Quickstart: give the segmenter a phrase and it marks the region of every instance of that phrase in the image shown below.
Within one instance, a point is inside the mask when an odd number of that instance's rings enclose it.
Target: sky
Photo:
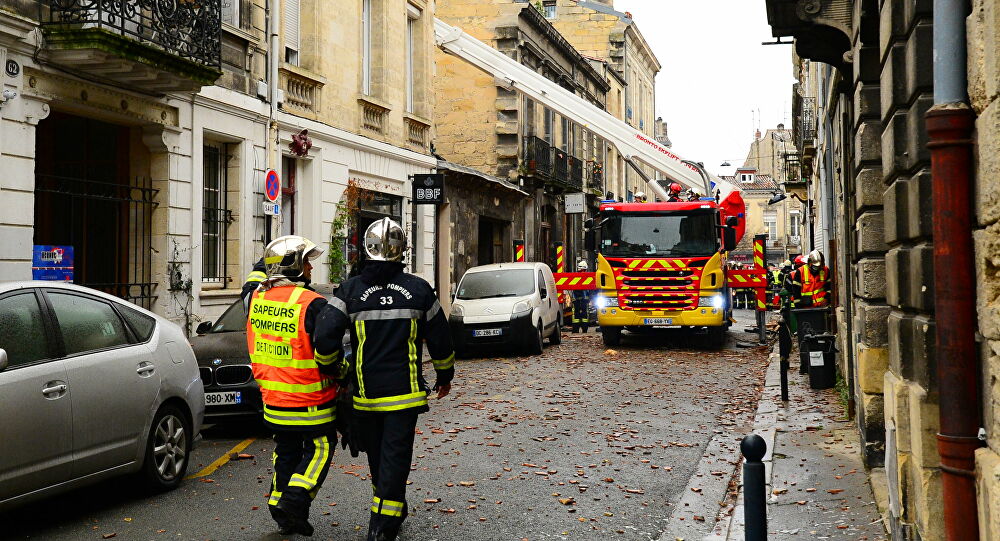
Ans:
[[[662,67],[656,79],[656,114],[667,122],[674,151],[683,158],[704,163],[707,170],[718,175],[731,174],[745,159],[757,128],[763,132],[781,122],[791,129],[791,95],[794,82],[791,45],[760,45],[766,41],[774,41],[766,19],[764,0],[614,0],[614,9],[631,13],[641,33],[657,57]],[[719,167],[726,160],[733,167]]]

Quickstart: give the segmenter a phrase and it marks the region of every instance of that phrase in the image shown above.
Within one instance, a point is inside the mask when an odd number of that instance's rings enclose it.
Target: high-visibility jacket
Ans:
[[[253,293],[250,303],[247,324],[247,338],[253,373],[263,395],[265,421],[275,425],[304,426],[317,425],[333,421],[335,413],[333,405],[337,390],[335,376],[325,373],[321,368],[342,362],[340,350],[328,355],[321,355],[314,351],[312,339],[306,329],[306,314],[308,305],[314,300],[323,298],[319,294],[296,285],[287,285]]]
[[[353,403],[355,411],[388,412],[413,409],[426,412],[428,387],[422,372],[422,352],[425,341],[436,373],[438,386],[449,384],[454,374],[454,352],[449,325],[433,290],[425,280],[414,275],[399,271],[381,283],[366,281],[365,273],[345,281],[331,299],[320,318],[325,326],[331,320],[335,329],[331,336],[340,337],[349,329],[354,354],[351,372],[354,385]],[[394,263],[368,262],[389,269]]]
[[[797,308],[826,306],[829,301],[828,294],[830,290],[829,278],[829,269],[824,266],[817,274],[811,271],[809,265],[804,265],[790,275],[789,280],[794,288],[792,292],[793,300],[793,307]]]

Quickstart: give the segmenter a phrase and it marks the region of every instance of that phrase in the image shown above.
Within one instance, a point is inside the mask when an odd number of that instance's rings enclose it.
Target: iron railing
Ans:
[[[151,277],[151,246],[152,212],[156,205],[155,197],[158,191],[151,187],[149,179],[139,178],[131,185],[52,175],[35,175],[36,201],[59,216],[35,216],[36,220],[61,220],[69,222],[68,235],[56,243],[75,246],[74,282],[109,293],[149,309],[155,299],[156,284]]]
[[[229,156],[221,147],[204,145],[203,182],[202,262],[202,281],[228,284],[228,264],[227,253],[229,225],[233,222],[232,212],[228,209],[228,171],[227,164]]]
[[[604,189],[603,164],[598,161],[588,161],[586,171],[588,184],[587,188],[594,189],[604,194]]]
[[[569,165],[568,161],[569,157],[568,153],[560,149],[554,149],[554,166],[552,175],[555,180],[564,182],[568,181],[569,173]]]
[[[552,150],[549,144],[544,140],[540,138],[532,136],[525,137],[525,158],[527,170],[532,174],[552,175]]]
[[[815,146],[815,139],[817,134],[816,115],[816,97],[802,97],[801,102],[797,127],[796,140],[796,145],[801,153],[806,145],[811,146]]]
[[[583,186],[583,162],[579,159],[573,156],[568,156],[569,166],[569,173],[568,182],[574,189],[582,190]]]
[[[98,29],[127,38],[208,67],[221,68],[221,0],[45,0],[42,4],[41,22],[43,27],[64,27],[86,29]]]

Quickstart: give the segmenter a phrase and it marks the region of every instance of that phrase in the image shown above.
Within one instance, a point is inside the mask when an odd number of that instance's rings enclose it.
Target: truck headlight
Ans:
[[[596,298],[595,303],[598,309],[601,309],[609,307],[618,307],[618,297],[614,296],[610,297],[601,295]]]
[[[526,312],[530,311],[530,304],[526,301],[521,301],[516,303],[513,307],[512,312],[513,315],[517,315]]]
[[[724,304],[724,297],[720,294],[716,294],[718,295],[705,296],[699,297],[699,307],[703,307],[722,308]]]
[[[464,309],[463,305],[459,304],[453,304],[451,311],[451,316],[456,317],[464,317]]]

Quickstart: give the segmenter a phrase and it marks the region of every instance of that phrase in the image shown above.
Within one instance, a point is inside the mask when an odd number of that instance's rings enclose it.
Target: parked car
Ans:
[[[203,391],[193,353],[182,330],[176,324],[121,299],[82,286],[48,281],[0,283],[0,403],[4,411],[0,418],[0,510],[124,473],[138,473],[154,489],[172,489],[179,485],[187,470],[192,443],[202,427],[204,408]]]
[[[202,322],[196,330],[198,336],[189,340],[196,357],[205,392],[206,422],[218,423],[230,420],[254,420],[262,418],[263,405],[259,388],[253,376],[248,350],[246,329],[247,315],[243,299],[238,299],[232,303],[218,320]],[[313,284],[312,288],[327,299],[332,296],[335,286],[328,284]]]
[[[525,350],[530,354],[542,354],[545,336],[553,344],[561,343],[562,309],[558,301],[554,278],[550,269],[546,264],[534,262],[518,262],[480,266],[469,269],[459,283],[449,319],[457,355],[461,357],[469,355],[473,349],[483,346],[497,347],[502,346]]]

